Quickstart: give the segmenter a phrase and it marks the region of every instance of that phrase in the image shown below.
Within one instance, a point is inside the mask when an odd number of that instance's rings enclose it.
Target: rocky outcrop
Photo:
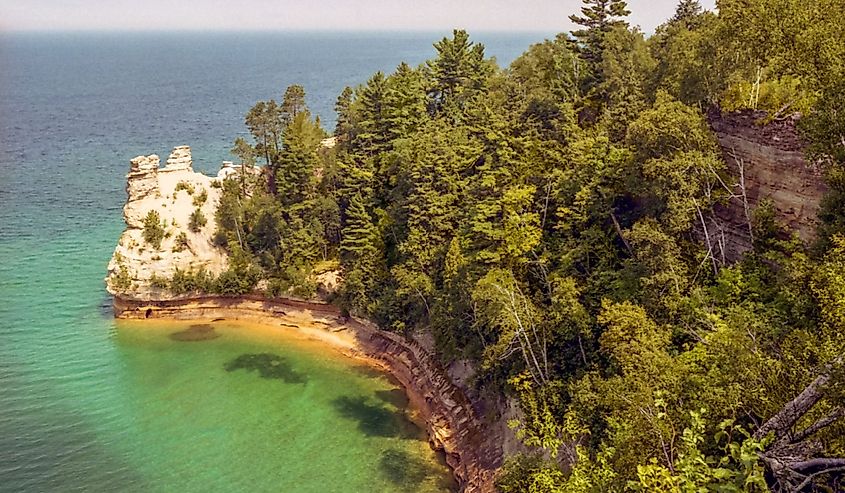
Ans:
[[[192,171],[192,160],[190,146],[179,146],[174,148],[166,163],[165,169],[168,171],[178,171],[187,170]]]
[[[729,171],[733,178],[734,197],[726,205],[716,207],[717,229],[725,260],[731,262],[738,260],[742,254],[753,247],[747,212],[751,211],[767,198],[772,200],[777,221],[809,243],[815,236],[821,199],[827,190],[820,170],[805,158],[805,145],[796,129],[794,118],[762,124],[766,113],[748,110],[731,113],[711,112],[708,116],[710,126],[716,135]],[[743,182],[745,201],[743,200]]]
[[[226,253],[212,244],[213,220],[221,191],[213,184],[244,170],[229,164],[217,179],[193,171],[189,147],[182,146],[174,149],[163,168],[157,155],[140,156],[131,160],[126,186],[127,201],[123,211],[126,225],[108,267],[107,288],[114,297],[115,316],[119,318],[154,318],[222,320],[240,319],[275,326],[306,328],[318,337],[338,346],[350,356],[363,359],[393,375],[404,387],[411,403],[425,425],[432,447],[443,452],[463,492],[494,492],[494,475],[502,463],[502,450],[498,434],[486,428],[466,394],[451,381],[446,370],[417,342],[379,329],[369,322],[342,316],[339,309],[326,303],[291,299],[269,299],[259,294],[230,297],[212,295],[176,296],[153,281],[171,277],[175,269],[192,270],[203,268],[215,276],[227,267]],[[158,212],[166,235],[158,248],[143,238],[144,222],[150,211]],[[322,292],[329,296],[341,281],[338,270],[328,268],[316,278]],[[196,233],[188,228],[189,217],[198,206],[209,222]],[[205,192],[207,199],[198,205],[196,197]]]
[[[228,320],[237,319],[251,321],[286,328],[307,328],[317,331],[317,337],[336,344],[350,356],[364,359],[384,369],[397,379],[405,389],[413,408],[419,412],[421,420],[425,422],[431,445],[438,450],[442,450],[462,491],[474,493],[494,492],[494,476],[502,461],[502,450],[494,434],[489,433],[479,419],[466,395],[447,377],[447,373],[431,355],[418,343],[390,332],[382,331],[366,321],[343,317],[337,308],[329,304],[286,299],[268,299],[254,294],[236,297],[203,296],[170,300],[145,301],[115,297],[114,304],[116,317],[146,319],[150,318]],[[351,343],[345,344],[334,336],[341,332]]]
[[[190,147],[181,146],[174,149],[163,168],[159,167],[160,160],[157,155],[139,156],[131,160],[126,186],[127,200],[123,212],[126,229],[121,236],[108,267],[107,288],[111,294],[140,299],[162,299],[170,296],[166,291],[153,285],[152,280],[170,278],[175,269],[192,270],[203,268],[216,275],[226,267],[226,253],[213,245],[214,216],[221,191],[213,186],[216,180],[193,171]],[[158,247],[143,238],[144,221],[151,210],[158,213],[164,237]],[[198,209],[207,222],[195,232],[189,227],[191,215]]]

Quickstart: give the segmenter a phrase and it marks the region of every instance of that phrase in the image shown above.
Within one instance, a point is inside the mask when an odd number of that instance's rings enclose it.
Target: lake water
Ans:
[[[447,469],[428,448],[424,435],[405,418],[403,395],[390,379],[306,341],[280,335],[259,335],[241,326],[219,324],[216,339],[199,342],[176,341],[170,336],[183,326],[115,324],[102,279],[114,245],[123,227],[121,212],[128,161],[139,153],[166,156],[175,145],[191,145],[196,169],[215,173],[235,137],[246,133],[242,115],[259,99],[279,98],[289,83],[305,85],[309,107],[331,129],[334,101],[344,86],[362,83],[376,70],[390,71],[403,60],[415,65],[434,55],[431,43],[447,33],[256,33],[166,34],[0,34],[0,491],[288,491],[305,492],[448,491],[452,486]],[[544,35],[482,33],[476,36],[504,66]]]

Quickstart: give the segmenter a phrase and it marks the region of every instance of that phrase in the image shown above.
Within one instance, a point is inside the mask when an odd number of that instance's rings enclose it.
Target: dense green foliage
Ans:
[[[443,360],[468,359],[479,367],[477,385],[518,398],[524,418],[512,424],[538,455],[512,458],[499,479],[501,491],[757,491],[801,485],[798,476],[772,475],[765,457],[783,437],[754,435],[816,376],[842,363],[845,284],[843,107],[845,39],[837,23],[845,12],[843,0],[721,0],[718,15],[703,11],[695,0],[682,0],[675,15],[648,38],[627,24],[625,1],[586,0],[580,15],[571,17],[583,29],[532,46],[507,69],[499,69],[462,30],[435,43],[436,57],[417,68],[402,63],[392,75],[377,73],[359,88],[346,88],[337,100],[336,147],[321,146],[325,134],[306,107],[303,87],[290,86],[281,102],[259,102],[245,117],[255,144],[239,139],[232,151],[249,167],[257,159],[264,164],[262,175],[243,174],[225,181],[217,219],[217,242],[232,251],[232,267],[214,281],[204,273],[177,273],[170,285],[174,291],[248,292],[264,277],[269,294],[308,294],[315,289],[315,265],[339,261],[344,284],[335,302],[396,332],[430,331]],[[800,109],[812,156],[829,174],[832,192],[826,203],[820,244],[811,251],[782,233],[769,207],[761,206],[749,220],[755,248],[732,266],[716,250],[714,205],[728,200],[731,178],[703,111],[719,103],[726,109],[763,109],[772,120]],[[841,416],[841,387],[827,383],[817,404],[790,427],[796,430],[824,422],[813,434],[813,455],[827,456],[845,453],[845,425],[824,416]],[[840,484],[832,471],[813,475],[804,486]]]
[[[161,244],[165,236],[165,229],[166,225],[162,220],[157,211],[152,210],[144,217],[142,235],[145,241],[157,250],[161,247]]]

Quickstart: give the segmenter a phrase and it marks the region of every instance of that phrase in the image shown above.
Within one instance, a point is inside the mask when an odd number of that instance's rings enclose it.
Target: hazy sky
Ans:
[[[309,0],[0,0],[0,30],[300,30],[326,29],[331,30],[439,30],[457,27],[472,30],[506,30],[556,32],[572,28],[568,15],[577,11],[582,3],[578,0]],[[630,22],[649,32],[673,13],[677,0],[629,0]],[[702,5],[709,9],[713,8],[715,0],[702,0]]]

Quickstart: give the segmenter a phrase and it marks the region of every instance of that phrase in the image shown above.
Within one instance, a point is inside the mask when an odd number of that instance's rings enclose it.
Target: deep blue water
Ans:
[[[434,55],[431,43],[447,33],[171,34],[0,34],[0,491],[196,491],[273,489],[289,480],[274,454],[284,452],[287,399],[273,393],[274,383],[223,373],[221,363],[240,352],[272,350],[230,334],[208,346],[177,347],[165,337],[132,335],[115,327],[102,281],[111,251],[123,227],[121,213],[129,158],[154,152],[165,158],[172,146],[191,145],[196,169],[215,172],[236,136],[246,134],[242,115],[259,99],[280,98],[286,86],[296,83],[306,87],[308,104],[329,129],[334,126],[333,103],[344,86],[362,83],[376,70],[390,71],[403,60],[415,65]],[[326,444],[327,437],[314,438],[324,449],[310,460],[324,471],[372,486],[371,491],[414,490],[412,486],[431,475],[430,488],[439,488],[436,474],[413,466],[416,452],[391,423],[374,436],[362,432],[349,417],[365,420],[394,415],[394,409],[372,397],[374,389],[389,389],[392,384],[359,375],[334,376],[345,368],[292,353],[285,356],[311,377],[313,400],[296,401],[314,419],[297,422],[296,429],[339,429],[344,440]],[[504,65],[543,35],[483,33],[476,38]],[[301,481],[299,491],[352,491],[357,483],[322,485],[320,471],[296,471],[313,482],[309,488]],[[247,411],[240,412],[241,394],[260,396]],[[360,414],[336,406],[355,402]],[[355,455],[349,463],[331,453]],[[249,450],[260,451],[260,462],[249,457]],[[333,395],[336,400],[322,403],[319,398]],[[407,458],[397,470],[396,457]]]

